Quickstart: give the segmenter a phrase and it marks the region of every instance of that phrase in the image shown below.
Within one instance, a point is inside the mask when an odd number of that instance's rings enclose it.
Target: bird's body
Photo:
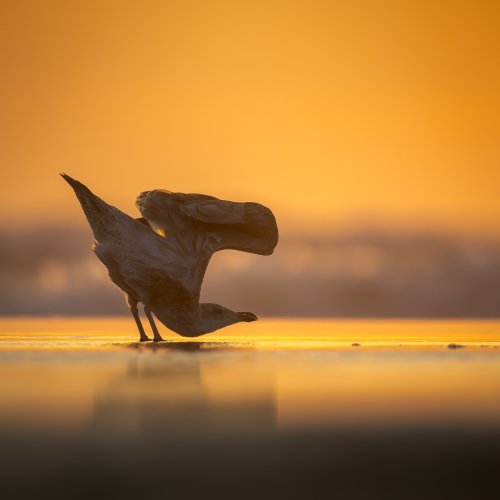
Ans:
[[[216,304],[199,303],[201,287],[206,269],[213,253],[223,249],[232,249],[264,255],[271,255],[278,241],[278,232],[274,216],[268,208],[256,203],[238,203],[220,200],[207,195],[174,193],[162,190],[142,192],[136,201],[143,218],[135,219],[100,199],[81,183],[64,174],[62,175],[73,188],[80,202],[95,237],[94,251],[109,271],[110,279],[126,293],[128,302],[140,332],[141,340],[148,340],[140,322],[136,306],[141,301],[153,329],[155,340],[161,340],[151,313],[170,329],[183,336],[195,337],[241,321],[253,321],[257,319],[253,313],[238,313]]]

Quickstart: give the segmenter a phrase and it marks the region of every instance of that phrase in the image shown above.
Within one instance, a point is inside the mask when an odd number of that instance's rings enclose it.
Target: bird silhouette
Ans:
[[[140,334],[140,341],[149,341],[138,314],[138,304],[142,303],[153,332],[155,342],[163,340],[153,319],[153,314],[168,328],[184,337],[196,337],[238,322],[249,322],[257,320],[257,316],[250,312],[236,312],[218,304],[210,303],[200,303],[200,292],[206,269],[214,252],[225,249],[231,249],[263,255],[271,255],[278,242],[278,230],[275,218],[270,209],[257,203],[249,202],[243,203],[226,201],[202,194],[186,194],[157,189],[141,193],[135,203],[143,217],[135,219],[107,203],[90,191],[85,185],[65,174],[60,174],[74,190],[94,235],[93,251],[108,270],[110,279],[125,292],[127,302]]]

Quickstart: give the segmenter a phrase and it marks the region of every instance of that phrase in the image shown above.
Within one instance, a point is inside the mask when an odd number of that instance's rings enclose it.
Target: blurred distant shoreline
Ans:
[[[434,231],[393,231],[375,228],[361,229],[353,231],[320,235],[283,235],[273,257],[263,257],[231,251],[219,252],[213,259],[208,269],[202,293],[202,301],[220,303],[236,309],[243,308],[254,311],[259,315],[281,317],[372,318],[500,318],[500,241],[487,237],[441,234]],[[109,280],[105,269],[91,251],[92,237],[87,229],[62,225],[46,225],[33,228],[0,227],[0,315],[5,316],[100,316],[129,314],[121,293]]]

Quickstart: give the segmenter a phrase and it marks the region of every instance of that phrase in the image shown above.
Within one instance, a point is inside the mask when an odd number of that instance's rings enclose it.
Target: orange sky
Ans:
[[[360,219],[383,224],[431,225],[462,230],[496,231],[500,224],[500,3],[496,1],[397,0],[391,1],[242,0],[214,1],[33,1],[3,0],[0,5],[0,107],[1,219],[22,225],[42,218],[83,220],[73,196],[56,174],[63,170],[89,184],[101,197],[131,212],[135,195],[146,188],[160,187],[181,191],[202,192],[237,200],[251,199],[269,204],[276,212],[283,228],[318,227],[325,221],[346,224]]]

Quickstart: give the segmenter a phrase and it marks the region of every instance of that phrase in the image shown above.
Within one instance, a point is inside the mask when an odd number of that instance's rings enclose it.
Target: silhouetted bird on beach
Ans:
[[[175,193],[163,190],[154,190],[141,193],[135,202],[143,217],[136,220],[97,197],[84,185],[65,174],[60,174],[74,189],[95,237],[94,252],[108,269],[111,280],[125,292],[130,309],[139,330],[141,342],[149,340],[140,321],[137,305],[141,302],[154,334],[154,341],[163,341],[154,322],[152,313],[168,328],[185,337],[196,337],[238,322],[250,322],[258,319],[251,312],[236,312],[217,304],[199,302],[202,282],[211,256],[218,250],[231,249],[263,255],[271,255],[278,241],[278,231],[274,215],[268,208],[256,203],[239,203],[221,200],[207,195]]]

